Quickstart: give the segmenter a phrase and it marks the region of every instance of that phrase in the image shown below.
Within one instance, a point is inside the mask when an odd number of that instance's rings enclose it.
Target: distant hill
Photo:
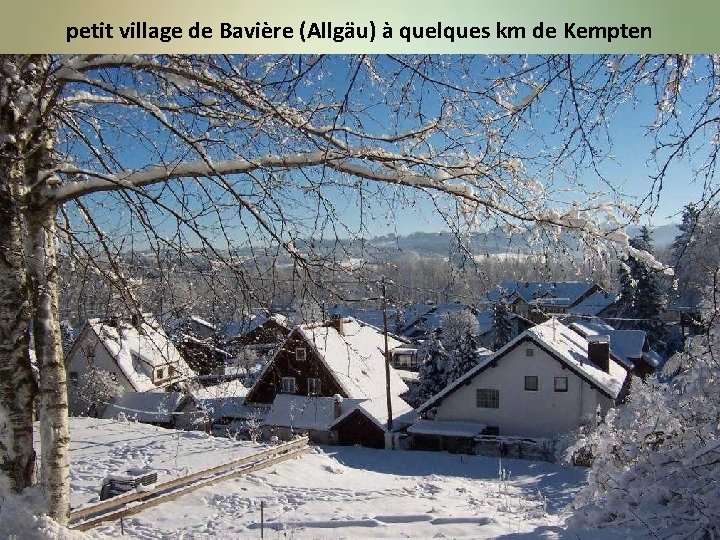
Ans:
[[[655,247],[661,248],[670,246],[679,232],[679,228],[678,224],[673,224],[671,223],[652,228],[652,240]],[[628,228],[628,233],[631,237],[636,235],[639,231],[639,227],[634,226]]]
[[[357,258],[365,260],[382,260],[408,254],[415,254],[422,258],[452,258],[459,252],[458,241],[454,234],[448,231],[431,233],[427,232],[417,232],[406,235],[389,234],[370,238],[311,241],[297,239],[294,244],[301,253],[311,251],[340,259]],[[465,247],[475,255],[490,255],[510,253],[528,253],[532,251],[528,246],[529,233],[508,235],[503,229],[497,228],[490,231],[472,233],[462,240]],[[679,230],[677,224],[668,224],[654,228],[653,241],[657,248],[665,248],[671,244]],[[241,255],[250,256],[257,256],[261,251],[248,249],[239,250]],[[569,233],[564,240],[570,247],[576,243],[575,239]],[[638,233],[639,227],[629,227],[628,232],[631,237]]]

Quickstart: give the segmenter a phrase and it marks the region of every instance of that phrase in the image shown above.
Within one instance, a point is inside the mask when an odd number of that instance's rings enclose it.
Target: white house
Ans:
[[[150,316],[145,315],[142,322],[134,324],[116,318],[88,320],[66,356],[69,408],[71,414],[79,414],[85,411],[86,405],[79,395],[90,372],[94,369],[107,372],[123,391],[134,392],[161,392],[173,385],[195,376],[157,322]]]
[[[586,338],[554,319],[527,330],[420,406],[417,412],[423,417],[407,430],[413,437],[416,447],[431,446],[427,438],[450,437],[472,440],[480,434],[537,438],[550,438],[578,427],[583,420],[596,413],[598,406],[605,411],[623,397],[629,378],[629,372],[610,356],[607,336]]]

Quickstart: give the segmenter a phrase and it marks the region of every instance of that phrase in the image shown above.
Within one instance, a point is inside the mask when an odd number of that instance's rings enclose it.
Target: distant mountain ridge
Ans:
[[[449,231],[441,232],[415,232],[405,235],[390,234],[368,238],[320,240],[312,240],[296,239],[294,245],[301,252],[314,252],[336,257],[341,254],[343,258],[381,259],[406,254],[415,254],[420,257],[429,257],[452,258],[462,250],[455,235]],[[499,227],[490,231],[471,233],[462,239],[462,247],[467,249],[474,255],[493,255],[510,253],[529,254],[532,250],[527,243],[531,233],[516,233],[509,235]],[[671,245],[679,230],[678,224],[666,224],[653,229],[653,242],[656,248],[662,249]],[[639,226],[628,227],[628,234],[632,237],[639,233]],[[240,250],[240,254],[251,256],[252,252],[249,248]],[[565,241],[571,246],[576,241],[568,234]]]

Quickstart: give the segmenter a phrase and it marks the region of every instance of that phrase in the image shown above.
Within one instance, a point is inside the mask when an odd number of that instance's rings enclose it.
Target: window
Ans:
[[[321,395],[321,380],[318,378],[308,378],[308,395]]]
[[[538,376],[525,376],[524,378],[525,390],[530,391],[538,391]]]
[[[395,357],[395,361],[396,367],[402,368],[406,367],[408,368],[412,367],[412,355],[408,354],[400,353]]]
[[[477,389],[476,394],[476,404],[478,408],[499,408],[499,390],[495,389]]]
[[[527,348],[525,351],[525,356],[528,357],[533,357],[534,355],[534,349],[530,348]]]
[[[159,368],[157,369],[156,370],[156,379],[159,380],[165,378],[165,369],[163,368]]]
[[[69,375],[69,380],[72,385],[77,386],[78,384],[79,377],[78,376],[78,372],[70,372]]]
[[[306,359],[306,349],[303,347],[297,347],[295,350],[295,356],[297,361],[304,362]]]
[[[282,377],[282,392],[288,394],[294,394],[296,387],[296,381],[294,377]]]
[[[568,392],[568,377],[554,377],[554,388],[555,392]]]

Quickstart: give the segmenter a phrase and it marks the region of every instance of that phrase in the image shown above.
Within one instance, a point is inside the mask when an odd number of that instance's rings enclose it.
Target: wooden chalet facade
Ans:
[[[226,348],[234,358],[233,364],[238,367],[244,367],[251,366],[270,358],[278,349],[290,333],[287,318],[282,315],[276,314],[270,316],[256,315],[251,319],[240,326],[235,336],[228,339],[226,343]]]
[[[278,393],[286,393],[305,396],[322,396],[331,397],[336,394],[347,397],[328,368],[322,361],[314,347],[309,346],[300,331],[296,329],[290,334],[246,396],[246,403],[261,405],[270,405]],[[292,390],[287,386],[292,384]],[[292,383],[287,380],[292,378]]]
[[[363,324],[354,319],[334,319],[329,323],[299,326],[294,329],[270,361],[246,396],[246,403],[250,405],[276,407],[276,395],[287,394],[293,396],[294,406],[299,408],[322,399],[341,399],[354,405],[351,409],[338,407],[335,416],[324,420],[326,435],[321,441],[384,448],[387,422],[384,340],[383,334],[373,327]],[[391,389],[394,420],[411,412],[411,408],[398,396],[407,391],[407,387],[391,366]],[[394,348],[402,344],[389,336],[389,348]],[[276,421],[276,425],[287,428],[287,422]],[[282,415],[274,415],[271,408],[270,418]]]

